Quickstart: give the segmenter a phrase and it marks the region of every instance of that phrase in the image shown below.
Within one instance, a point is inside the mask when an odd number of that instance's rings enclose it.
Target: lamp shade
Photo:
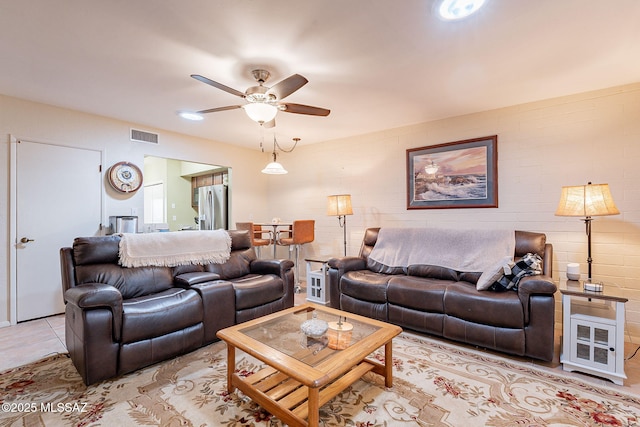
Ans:
[[[343,194],[341,195],[332,195],[328,196],[327,215],[336,216],[353,215],[353,212],[351,202],[351,194]]]
[[[261,102],[256,102],[252,103],[249,103],[243,106],[246,113],[251,119],[261,124],[268,122],[274,119],[278,111],[277,107],[273,105]]]
[[[274,175],[287,174],[288,172],[281,164],[275,161],[267,164],[267,165],[261,172],[265,174],[270,174]]]
[[[560,216],[576,216],[585,217],[598,216],[615,215],[620,213],[613,200],[608,184],[590,184],[579,186],[563,186],[561,196],[555,215]]]

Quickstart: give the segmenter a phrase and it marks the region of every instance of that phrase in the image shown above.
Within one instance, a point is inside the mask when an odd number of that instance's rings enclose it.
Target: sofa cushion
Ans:
[[[419,264],[409,265],[407,270],[407,274],[411,276],[415,276],[429,278],[453,281],[459,281],[459,273],[455,270],[445,267],[431,265]]]
[[[136,298],[129,299],[123,302],[122,343],[130,343],[160,336],[183,329],[202,322],[203,314],[202,300],[196,291],[178,288],[174,288],[154,294]]]
[[[340,288],[342,293],[359,300],[382,303],[386,303],[387,299],[387,285],[390,279],[395,276],[380,273],[372,272],[368,270],[359,270],[345,273],[340,280]]]
[[[103,236],[81,237],[75,238],[73,242],[73,256],[75,265],[83,265],[109,263],[117,264],[119,261],[119,247],[120,237],[117,235]]]
[[[395,305],[414,309],[427,312],[444,313],[443,299],[447,286],[455,282],[452,281],[412,276],[394,276],[389,282],[387,290],[387,298],[389,303]]]
[[[460,272],[459,275],[459,281],[464,282],[470,283],[475,285],[481,276],[482,272]]]
[[[546,235],[542,233],[523,231],[517,230],[515,233],[516,242],[515,251],[515,262],[528,253],[533,253],[538,255],[544,259],[545,253]]]
[[[282,280],[279,276],[273,275],[261,275],[251,274],[243,277],[230,280],[233,286],[235,294],[235,310],[241,310],[260,306],[278,300],[284,296],[284,285]]]
[[[205,266],[205,270],[219,275],[221,279],[231,279],[245,276],[250,273],[250,266],[252,259],[253,251],[243,251],[240,250],[236,251],[232,251],[228,261],[222,264],[208,264]]]
[[[164,291],[173,287],[173,277],[170,267],[146,267],[124,268],[116,264],[91,264],[76,266],[76,285],[87,283],[104,283],[115,287],[121,292],[123,299],[133,298]]]
[[[374,272],[383,274],[396,275],[401,274],[405,274],[405,267],[394,267],[383,264],[372,259],[368,257],[367,262],[367,269]]]
[[[516,292],[504,292],[500,293],[490,292],[478,292],[475,287],[465,282],[458,282],[449,285],[444,295],[444,312],[448,315],[472,322],[506,328],[524,328],[524,314],[522,304]]]

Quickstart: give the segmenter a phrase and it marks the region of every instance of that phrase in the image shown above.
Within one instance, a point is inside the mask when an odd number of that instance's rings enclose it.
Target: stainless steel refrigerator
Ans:
[[[200,230],[205,230],[228,229],[228,212],[227,189],[227,185],[213,185],[198,188],[198,221]]]

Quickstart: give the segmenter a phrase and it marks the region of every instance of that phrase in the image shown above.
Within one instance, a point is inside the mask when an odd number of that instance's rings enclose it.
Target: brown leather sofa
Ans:
[[[139,369],[146,366],[191,351],[216,340],[216,332],[222,328],[293,306],[294,300],[293,262],[289,260],[257,260],[248,231],[228,231],[232,239],[230,259],[223,264],[193,265],[174,267],[140,267],[128,268],[118,265],[120,236],[81,237],[74,240],[72,247],[62,248],[60,252],[63,291],[66,304],[66,344],[72,361],[87,385]]]
[[[378,271],[368,269],[368,258],[377,240],[379,228],[371,228],[366,230],[358,257],[335,258],[329,261],[329,289],[330,305],[347,311],[396,324],[405,328],[519,356],[526,356],[547,361],[552,360],[554,353],[554,323],[556,286],[551,279],[552,245],[547,243],[545,234],[520,231],[515,232],[516,245],[514,257],[516,261],[527,253],[537,253],[543,260],[543,275],[525,277],[520,280],[517,291],[496,292],[476,290],[476,285],[481,273],[463,273],[437,266],[412,265],[403,271]]]

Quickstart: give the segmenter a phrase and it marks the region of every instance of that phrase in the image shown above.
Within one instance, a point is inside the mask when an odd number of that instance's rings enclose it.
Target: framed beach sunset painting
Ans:
[[[491,136],[410,149],[407,150],[407,209],[479,208],[498,208],[497,143],[497,135]]]

